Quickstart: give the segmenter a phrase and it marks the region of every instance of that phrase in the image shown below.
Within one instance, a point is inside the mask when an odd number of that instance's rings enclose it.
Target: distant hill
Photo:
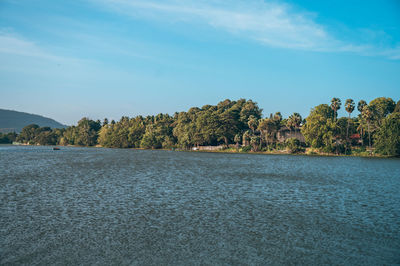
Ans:
[[[38,115],[15,111],[10,110],[0,109],[0,132],[2,133],[15,132],[19,133],[22,129],[24,127],[30,124],[36,124],[42,127],[47,126],[53,128],[65,128],[68,127],[52,119],[48,118]]]

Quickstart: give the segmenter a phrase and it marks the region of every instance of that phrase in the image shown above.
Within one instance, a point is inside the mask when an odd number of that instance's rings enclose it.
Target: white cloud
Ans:
[[[141,1],[135,0],[131,1],[121,0],[104,0],[103,2],[108,7],[131,16],[174,22],[199,23],[205,23],[215,28],[224,30],[236,35],[246,37],[260,42],[267,45],[280,47],[310,49],[316,49],[322,46],[328,46],[330,41],[330,37],[325,31],[323,27],[315,23],[304,15],[291,12],[290,7],[286,5],[273,3],[266,3],[262,1],[234,1],[230,0],[222,1],[203,1],[199,0],[195,1],[185,1],[169,0],[160,2],[152,1]]]
[[[386,49],[381,52],[380,55],[382,55],[390,59],[395,60],[400,60],[400,46],[397,46],[397,47],[390,49]]]
[[[347,43],[331,35],[324,26],[317,23],[313,20],[313,14],[303,13],[293,10],[291,6],[280,2],[267,2],[260,0],[168,0],[161,1],[149,0],[103,0],[100,2],[108,8],[121,13],[138,18],[154,20],[162,22],[175,23],[205,24],[220,30],[228,32],[237,36],[255,41],[267,46],[294,49],[317,51],[342,52],[350,52],[365,55],[381,55],[391,59],[399,59],[400,55],[399,49],[384,48],[379,49],[371,45]]]
[[[44,60],[47,60],[61,62],[76,62],[80,60],[78,59],[62,57],[51,53],[43,49],[36,43],[14,34],[8,32],[0,29],[0,53],[4,54],[8,54],[28,57],[37,58]]]
[[[3,53],[20,55],[36,57],[48,57],[50,56],[40,51],[34,43],[12,35],[6,33],[0,32],[0,52]]]

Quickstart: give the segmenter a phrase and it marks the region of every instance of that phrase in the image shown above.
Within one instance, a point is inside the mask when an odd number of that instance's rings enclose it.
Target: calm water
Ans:
[[[161,265],[217,265],[274,265],[289,264],[312,265],[330,264],[347,265],[388,265],[400,263],[400,159],[374,159],[350,158],[199,153],[82,148],[63,148],[56,152],[49,147],[28,147],[0,146],[0,264],[38,264]]]

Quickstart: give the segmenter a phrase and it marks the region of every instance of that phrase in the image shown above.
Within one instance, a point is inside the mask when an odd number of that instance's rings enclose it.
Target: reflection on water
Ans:
[[[384,265],[400,263],[400,159],[369,159],[357,158],[255,155],[126,150],[87,148],[64,148],[54,152],[51,147],[28,147],[0,146],[0,264],[94,264],[137,265],[240,264],[264,265],[269,264],[313,264]]]

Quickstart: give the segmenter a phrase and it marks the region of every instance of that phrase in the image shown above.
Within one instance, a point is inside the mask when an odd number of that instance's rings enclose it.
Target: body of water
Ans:
[[[53,151],[51,147],[0,146],[0,264],[130,265],[339,265],[391,265],[400,263],[400,160],[368,158],[233,154],[62,147],[60,151]]]

